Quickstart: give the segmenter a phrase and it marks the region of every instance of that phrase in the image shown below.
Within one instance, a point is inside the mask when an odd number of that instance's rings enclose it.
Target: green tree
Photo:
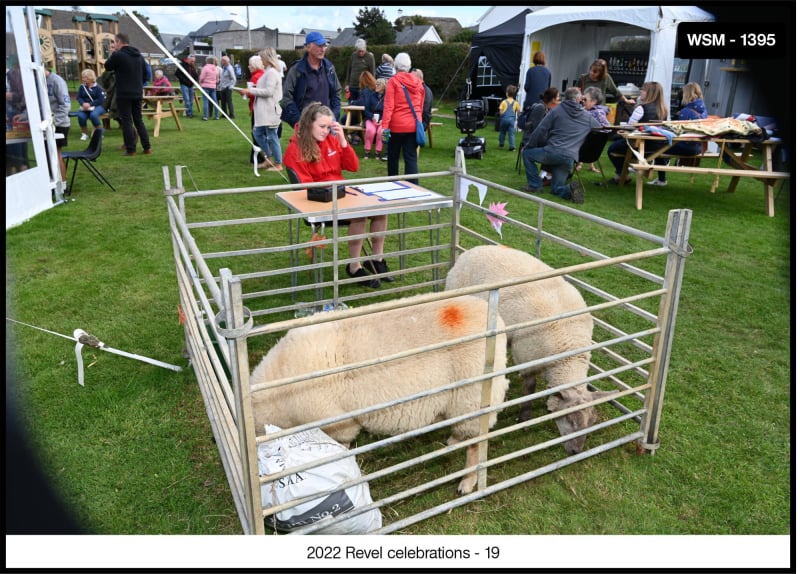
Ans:
[[[392,27],[391,23],[387,20],[383,11],[376,7],[371,8],[365,7],[360,9],[356,20],[353,24],[357,35],[366,39],[369,44],[375,44],[380,45],[393,44],[396,38],[396,32]]]
[[[394,23],[394,28],[398,31],[402,31],[406,27],[411,27],[417,25],[430,25],[431,23],[427,17],[419,15],[414,15],[410,16],[402,16],[397,18]]]
[[[155,37],[158,38],[159,36],[159,31],[158,27],[150,23],[148,17],[141,13],[136,10],[133,10],[133,13],[137,18],[148,26]]]
[[[472,38],[475,33],[475,30],[466,29],[462,29],[462,30],[448,39],[447,42],[458,42],[470,44],[472,43]]]

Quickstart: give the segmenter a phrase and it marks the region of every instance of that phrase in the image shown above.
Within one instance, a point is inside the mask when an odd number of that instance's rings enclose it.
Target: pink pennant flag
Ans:
[[[505,208],[508,202],[496,203],[492,202],[489,207],[489,212],[502,216],[509,214]],[[501,228],[504,222],[504,221],[493,216],[489,214],[486,214],[487,219],[488,219],[492,226],[498,233],[502,238]]]

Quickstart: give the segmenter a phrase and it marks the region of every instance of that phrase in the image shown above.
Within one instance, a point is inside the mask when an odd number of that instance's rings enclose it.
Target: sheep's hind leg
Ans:
[[[477,472],[471,472],[463,477],[458,487],[458,493],[463,495],[472,492],[477,484],[478,480],[478,476]],[[473,466],[477,464],[479,459],[479,452],[477,443],[466,447],[466,463],[465,467]],[[458,440],[451,437],[448,441],[448,445],[459,441]]]
[[[523,422],[531,419],[532,417],[533,400],[531,400],[522,404],[518,415],[517,422]],[[528,374],[523,378],[524,392],[525,395],[529,395],[535,393],[536,382],[536,378],[534,374]]]

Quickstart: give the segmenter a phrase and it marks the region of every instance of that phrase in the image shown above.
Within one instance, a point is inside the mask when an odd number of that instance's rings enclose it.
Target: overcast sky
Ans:
[[[316,6],[295,5],[291,6],[249,6],[250,29],[264,26],[290,33],[306,28],[330,30],[351,27],[363,5],[333,6]],[[208,21],[219,20],[235,20],[244,26],[247,25],[247,6],[99,6],[79,5],[80,11],[112,14],[123,9],[134,10],[148,17],[151,24],[156,25],[161,33],[185,35],[199,28]],[[478,19],[488,10],[489,6],[451,6],[379,6],[387,20],[392,22],[400,15],[399,10],[406,16],[415,15],[456,18],[464,28],[475,25]],[[70,9],[72,6],[44,6],[61,10]]]

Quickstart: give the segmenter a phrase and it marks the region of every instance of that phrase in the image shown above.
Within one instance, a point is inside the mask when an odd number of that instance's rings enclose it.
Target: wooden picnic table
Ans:
[[[143,111],[143,116],[150,117],[155,120],[155,124],[153,132],[153,137],[158,137],[160,132],[161,120],[166,117],[173,117],[179,130],[183,130],[175,103],[179,96],[175,95],[144,95],[143,100],[149,107],[152,106],[152,110],[148,109]],[[168,109],[164,109],[165,104]]]
[[[774,216],[774,186],[778,180],[791,178],[791,173],[773,171],[773,152],[783,142],[778,138],[770,138],[759,143],[763,152],[762,165],[758,168],[748,164],[754,145],[750,139],[729,135],[711,136],[681,135],[673,137],[672,142],[661,136],[656,136],[640,131],[621,132],[629,143],[620,178],[622,184],[630,166],[636,171],[636,190],[635,201],[636,209],[641,210],[643,201],[643,180],[646,173],[648,178],[653,171],[660,171],[682,173],[696,175],[714,175],[715,179],[711,191],[715,191],[721,175],[732,176],[727,192],[734,193],[741,177],[750,177],[762,182],[764,186],[765,211],[768,216]],[[716,143],[719,147],[716,167],[659,165],[653,161],[666,153],[671,146],[680,141],[690,141],[695,142],[706,141]],[[645,152],[646,142],[657,141],[664,144],[649,153]],[[730,145],[743,145],[741,154],[736,154],[731,150]],[[723,158],[727,155],[732,167],[722,168]],[[635,160],[633,150],[638,154]]]

